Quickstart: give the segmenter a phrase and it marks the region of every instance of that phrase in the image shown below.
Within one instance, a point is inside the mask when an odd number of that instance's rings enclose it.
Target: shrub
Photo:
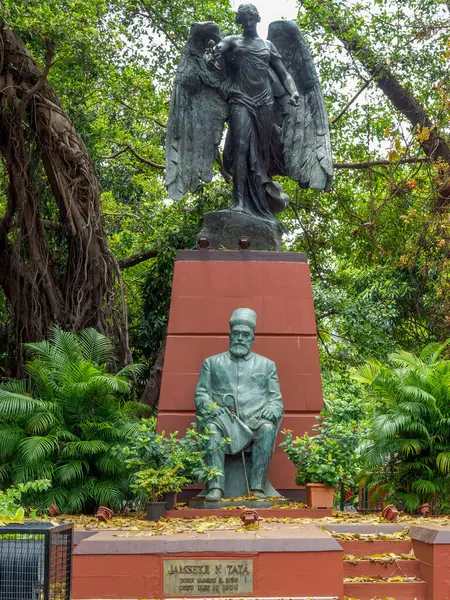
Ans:
[[[94,329],[87,329],[77,335],[54,327],[50,333],[50,341],[25,344],[30,359],[26,366],[28,379],[14,380],[0,386],[0,483],[5,487],[38,479],[51,480],[50,490],[28,490],[27,501],[42,510],[54,503],[64,512],[92,511],[99,505],[105,505],[118,510],[129,495],[129,476],[123,464],[113,455],[112,450],[118,443],[124,443],[139,426],[138,414],[143,406],[129,400],[131,387],[130,376],[141,368],[137,365],[129,365],[114,375],[107,372],[107,367],[114,359],[114,349],[109,340]]]
[[[354,371],[354,378],[367,385],[369,393],[377,405],[370,421],[367,438],[360,449],[368,472],[366,479],[369,487],[377,488],[378,492],[387,494],[387,500],[399,503],[411,512],[424,502],[429,502],[435,512],[446,503],[450,493],[450,361],[439,359],[448,342],[443,344],[430,344],[417,356],[408,352],[400,351],[390,355],[387,364],[372,360]]]
[[[123,463],[130,474],[133,488],[137,494],[137,502],[142,504],[149,498],[159,497],[163,493],[169,491],[179,491],[181,486],[189,485],[208,481],[217,478],[220,472],[207,464],[206,455],[206,446],[210,436],[207,431],[199,432],[195,424],[187,429],[184,436],[179,437],[178,432],[173,432],[166,436],[164,432],[156,433],[156,418],[151,418],[141,421],[138,431],[132,435],[123,447],[116,446],[116,455]]]
[[[0,491],[0,527],[12,523],[18,523],[23,522],[26,514],[25,508],[21,505],[22,501],[22,497],[31,491],[40,492],[46,490],[50,487],[51,483],[49,480],[40,480],[24,483],[20,483],[3,491]]]
[[[354,485],[359,473],[356,457],[356,450],[359,438],[358,427],[354,422],[344,423],[333,421],[332,415],[328,411],[324,411],[317,417],[318,423],[312,427],[316,433],[313,437],[307,433],[300,437],[293,437],[291,429],[282,431],[285,436],[285,441],[280,444],[296,468],[296,484],[301,485],[308,483],[323,483],[328,486],[337,488],[342,483],[350,487]]]
[[[153,468],[149,468],[138,471],[134,476],[132,486],[138,495],[143,494],[146,500],[157,502],[162,500],[165,493],[170,492],[177,492],[181,491],[181,487],[187,484],[188,480],[179,473],[180,467],[167,467]]]

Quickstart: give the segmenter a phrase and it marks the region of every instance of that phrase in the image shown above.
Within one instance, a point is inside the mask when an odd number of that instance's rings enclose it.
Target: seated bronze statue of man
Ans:
[[[206,501],[218,501],[224,496],[225,484],[225,455],[242,455],[243,464],[248,488],[252,495],[258,498],[266,498],[268,486],[267,474],[275,440],[283,414],[283,406],[278,377],[275,363],[267,358],[252,352],[257,315],[253,310],[246,308],[239,308],[232,313],[230,320],[229,351],[204,359],[195,394],[195,402],[197,413],[205,421],[203,425],[211,434],[208,449],[208,463],[220,470],[223,475],[214,481],[208,483]],[[251,456],[248,472],[244,455],[245,450],[250,451]]]

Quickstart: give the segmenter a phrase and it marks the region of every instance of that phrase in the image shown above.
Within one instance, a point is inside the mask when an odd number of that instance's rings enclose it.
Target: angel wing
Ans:
[[[195,192],[201,181],[208,182],[212,180],[213,174],[212,165],[218,154],[218,148],[222,138],[224,124],[228,116],[228,103],[219,96],[218,89],[225,75],[222,69],[212,69],[207,66],[204,54],[212,40],[216,43],[221,40],[218,25],[212,22],[205,22],[192,24],[189,37],[183,49],[174,82],[174,86],[170,104],[169,116],[166,134],[166,185],[170,197],[175,200],[181,200],[188,191]]]
[[[281,128],[285,174],[305,187],[328,191],[332,187],[333,173],[332,153],[327,112],[316,70],[307,44],[295,22],[281,19],[269,25],[268,39],[273,43],[283,59],[284,65],[295,81],[300,97],[299,105],[295,107],[289,105],[287,95],[280,96],[274,88],[274,93],[278,109],[278,124]]]

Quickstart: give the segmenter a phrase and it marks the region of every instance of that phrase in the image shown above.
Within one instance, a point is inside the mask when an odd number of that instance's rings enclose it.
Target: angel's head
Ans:
[[[258,10],[255,5],[249,3],[247,4],[241,4],[238,8],[236,16],[236,23],[243,25],[244,32],[247,30],[256,30],[256,25],[260,22],[261,18],[259,14]]]

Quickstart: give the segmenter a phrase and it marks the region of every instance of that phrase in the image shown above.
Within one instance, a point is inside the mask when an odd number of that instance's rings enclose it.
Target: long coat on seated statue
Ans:
[[[224,472],[224,454],[237,455],[242,461],[240,452],[244,449],[251,450],[251,461],[249,465],[249,486],[251,490],[262,490],[266,496],[277,494],[267,480],[267,472],[276,437],[283,414],[283,406],[276,366],[270,359],[252,352],[240,358],[228,351],[205,359],[202,366],[195,394],[195,403],[197,412],[206,422],[206,428],[212,432],[211,441],[210,463]],[[229,438],[225,451],[215,450],[218,440]],[[225,477],[210,485],[225,492]],[[214,415],[214,405],[228,409],[220,415]],[[270,420],[261,415],[267,408],[274,417]],[[249,490],[236,491],[233,485],[233,495],[245,495]]]

